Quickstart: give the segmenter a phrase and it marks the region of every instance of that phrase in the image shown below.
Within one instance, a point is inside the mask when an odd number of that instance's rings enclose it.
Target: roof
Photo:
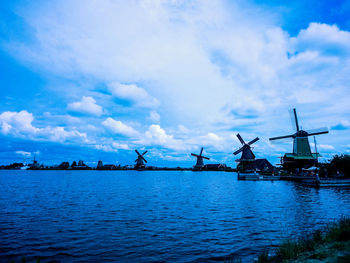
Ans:
[[[256,168],[263,171],[272,171],[273,169],[273,165],[266,159],[256,159],[255,162],[255,168]]]
[[[316,159],[318,154],[306,155],[297,155],[293,153],[287,153],[286,152],[285,157],[296,159],[298,160],[305,159]]]
[[[208,164],[204,165],[204,167],[209,168],[215,168],[226,167],[226,165],[224,164]]]

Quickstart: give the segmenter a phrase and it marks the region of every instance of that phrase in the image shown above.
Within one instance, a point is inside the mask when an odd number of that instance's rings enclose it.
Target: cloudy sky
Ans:
[[[211,162],[223,162],[235,167],[233,152],[241,145],[235,135],[238,131],[246,141],[260,137],[254,148],[257,157],[266,157],[274,164],[283,153],[292,151],[291,141],[287,140],[279,143],[269,143],[269,137],[294,133],[288,110],[296,107],[300,124],[305,130],[328,126],[329,134],[317,136],[317,146],[325,160],[334,154],[350,152],[350,1],[284,1],[280,0],[216,1],[149,0],[143,1],[93,0],[55,1],[3,1],[0,9],[0,158],[2,163],[32,159],[34,155],[41,162],[49,164],[82,159],[93,166],[100,158],[106,163],[133,164],[135,157],[134,149],[150,150],[146,157],[150,165],[191,166],[195,161],[189,154],[204,148],[205,155],[211,158]]]

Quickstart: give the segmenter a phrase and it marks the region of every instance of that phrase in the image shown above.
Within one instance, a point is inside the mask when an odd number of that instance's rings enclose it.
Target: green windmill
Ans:
[[[293,138],[293,153],[285,153],[282,160],[282,166],[283,170],[294,172],[298,169],[299,171],[303,168],[308,168],[316,164],[318,157],[319,153],[312,153],[309,142],[308,137],[328,133],[328,128],[321,128],[316,131],[312,132],[308,132],[301,129],[299,127],[297,115],[295,108],[293,110],[296,129],[296,133],[289,135],[270,138],[268,140],[277,140],[287,138]]]

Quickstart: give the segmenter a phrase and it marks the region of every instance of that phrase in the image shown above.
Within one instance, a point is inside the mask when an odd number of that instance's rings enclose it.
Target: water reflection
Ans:
[[[160,261],[169,261],[173,262],[194,261],[200,262],[221,259],[231,255],[238,255],[244,260],[251,260],[267,246],[273,246],[291,235],[300,236],[342,215],[349,215],[350,207],[349,189],[319,189],[307,188],[291,182],[253,182],[237,181],[235,173],[205,172],[201,173],[181,172],[85,171],[0,171],[0,186],[2,190],[0,197],[0,254],[3,259],[17,260],[24,255],[31,257],[39,256],[43,258],[73,262],[88,261],[135,261],[139,262]]]

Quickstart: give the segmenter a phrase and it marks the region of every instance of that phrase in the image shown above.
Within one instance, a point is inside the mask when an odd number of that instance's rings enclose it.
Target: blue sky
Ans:
[[[134,149],[149,150],[147,157],[150,165],[191,166],[196,162],[189,153],[199,151],[201,146],[205,147],[205,152],[212,162],[223,162],[235,167],[233,152],[241,145],[235,135],[238,131],[246,140],[261,137],[253,149],[258,157],[267,157],[273,164],[285,152],[290,152],[292,147],[289,140],[271,144],[268,137],[291,134],[293,130],[288,111],[295,106],[302,127],[307,130],[327,126],[331,134],[317,136],[318,148],[325,160],[335,154],[350,152],[350,16],[350,1],[342,1],[253,1],[76,1],[8,1],[0,6],[0,144],[0,158],[2,163],[29,160],[35,155],[39,161],[49,164],[82,159],[93,166],[100,158],[107,163],[133,164],[135,157]]]

